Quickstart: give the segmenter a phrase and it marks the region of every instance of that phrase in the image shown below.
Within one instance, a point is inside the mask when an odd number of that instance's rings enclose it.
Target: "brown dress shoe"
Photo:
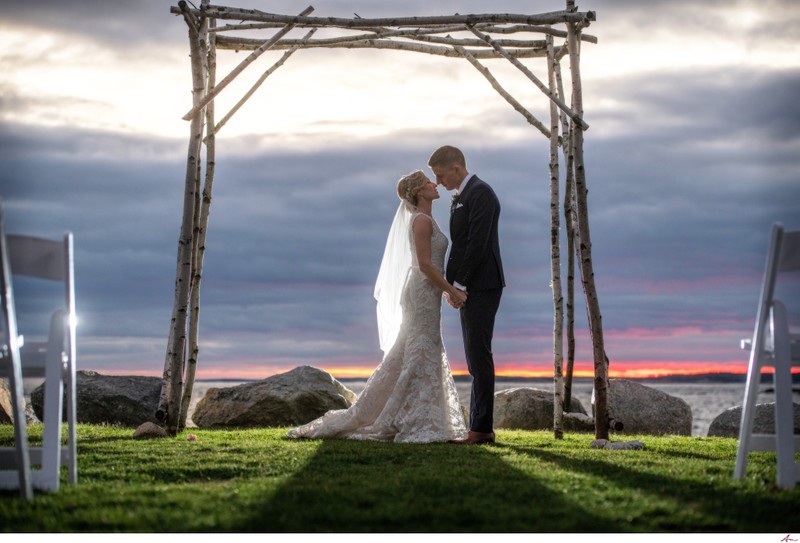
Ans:
[[[470,430],[466,439],[460,440],[455,440],[450,443],[458,444],[475,445],[493,443],[495,442],[495,436],[494,432],[485,433],[481,432],[472,431]]]

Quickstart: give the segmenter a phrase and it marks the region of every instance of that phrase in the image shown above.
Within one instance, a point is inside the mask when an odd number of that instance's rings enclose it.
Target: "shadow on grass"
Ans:
[[[551,488],[509,465],[493,447],[468,447],[449,444],[412,445],[339,441],[323,441],[308,462],[261,503],[255,504],[245,517],[239,516],[233,529],[242,531],[291,532],[518,532],[583,531],[589,526],[598,531],[613,531],[617,528],[582,504],[578,498]],[[565,515],[576,520],[574,524],[564,520]]]
[[[603,479],[609,488],[616,487],[624,496],[641,495],[642,502],[654,504],[651,510],[639,509],[643,516],[631,519],[630,524],[618,531],[637,530],[637,525],[645,525],[645,530],[672,531],[745,532],[800,532],[800,518],[794,491],[780,491],[766,494],[732,478],[733,465],[726,461],[720,463],[725,466],[710,464],[705,467],[708,478],[704,480],[704,474],[689,474],[678,470],[667,474],[657,473],[655,469],[632,461],[629,467],[617,461],[611,463],[606,459],[580,458],[538,448],[514,448],[519,452],[539,461],[567,466],[572,471]],[[626,454],[621,451],[597,451],[601,454]],[[684,512],[669,512],[673,507]],[[663,516],[666,520],[660,521],[657,516]],[[711,478],[717,478],[712,485]],[[701,454],[697,458],[707,458]]]

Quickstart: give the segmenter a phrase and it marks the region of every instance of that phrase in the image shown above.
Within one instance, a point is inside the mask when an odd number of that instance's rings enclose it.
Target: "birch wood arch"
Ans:
[[[566,10],[531,15],[503,14],[458,15],[425,17],[361,18],[312,17],[313,6],[296,15],[278,15],[257,10],[213,5],[204,0],[198,9],[182,0],[169,11],[183,18],[188,28],[193,88],[191,108],[182,118],[191,123],[186,169],[182,221],[178,244],[174,302],[164,367],[161,400],[156,414],[172,436],[184,427],[199,354],[198,339],[201,277],[216,158],[215,135],[274,71],[281,67],[298,49],[317,48],[387,49],[442,56],[469,62],[510,105],[550,142],[551,234],[551,276],[554,312],[553,342],[555,397],[554,438],[563,437],[563,405],[569,405],[574,351],[574,259],[577,255],[587,310],[594,363],[595,437],[608,439],[607,393],[608,363],[604,349],[601,313],[593,275],[583,147],[584,132],[590,127],[584,120],[580,67],[580,44],[597,42],[596,38],[583,32],[595,19],[595,12],[579,12],[573,0],[566,0]],[[481,60],[504,58],[523,73],[549,101],[549,123],[540,121],[502,86]],[[215,97],[267,50],[284,50],[283,56],[264,72],[233,108],[217,122],[215,114]],[[560,221],[560,155],[564,162],[564,212],[567,246],[567,373],[565,381],[563,365],[564,307],[561,278]],[[250,51],[246,58],[218,83],[216,71],[217,51]],[[548,81],[541,81],[520,59],[543,59],[547,66]],[[565,92],[560,61],[569,58],[570,94]],[[319,28],[336,29],[341,35],[323,39],[313,39]],[[244,37],[257,31],[272,33],[268,38]],[[296,28],[307,32],[300,38],[287,37]]]

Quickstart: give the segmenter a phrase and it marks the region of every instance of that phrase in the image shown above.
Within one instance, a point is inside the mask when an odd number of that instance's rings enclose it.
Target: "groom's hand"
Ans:
[[[467,299],[467,295],[466,291],[456,288],[454,292],[446,296],[448,303],[454,308],[458,309],[462,307],[465,303]]]

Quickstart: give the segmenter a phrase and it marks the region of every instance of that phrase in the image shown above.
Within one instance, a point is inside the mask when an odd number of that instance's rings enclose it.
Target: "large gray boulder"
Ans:
[[[298,426],[314,420],[330,410],[347,408],[355,402],[357,396],[325,371],[309,366],[302,366],[285,373],[254,382],[223,388],[210,388],[196,406],[192,420],[199,428],[224,427],[257,427]]]
[[[159,400],[163,381],[161,377],[103,375],[93,371],[80,370],[76,374],[77,418],[79,423],[119,425],[137,427],[145,422],[159,423],[155,415]],[[40,385],[31,394],[31,403],[37,417],[43,420],[44,402],[44,385]],[[64,420],[66,420],[66,409],[64,409]]]
[[[609,379],[608,398],[608,414],[613,431],[616,424],[622,423],[621,433],[630,434],[663,435],[681,435],[690,436],[692,429],[692,416],[691,407],[682,399],[630,380],[622,379]]]
[[[737,406],[726,410],[715,418],[710,425],[707,435],[710,437],[729,437],[738,438],[739,434],[742,412],[742,406]],[[774,434],[775,430],[774,417],[774,413],[775,403],[771,403],[757,404],[755,408],[753,429],[753,433],[764,434]],[[800,434],[800,404],[793,402],[794,434]]]
[[[518,387],[495,392],[494,403],[494,427],[501,428],[531,430],[553,430],[554,406],[553,392],[529,387]],[[572,397],[570,412],[586,415],[586,411],[579,400]]]

